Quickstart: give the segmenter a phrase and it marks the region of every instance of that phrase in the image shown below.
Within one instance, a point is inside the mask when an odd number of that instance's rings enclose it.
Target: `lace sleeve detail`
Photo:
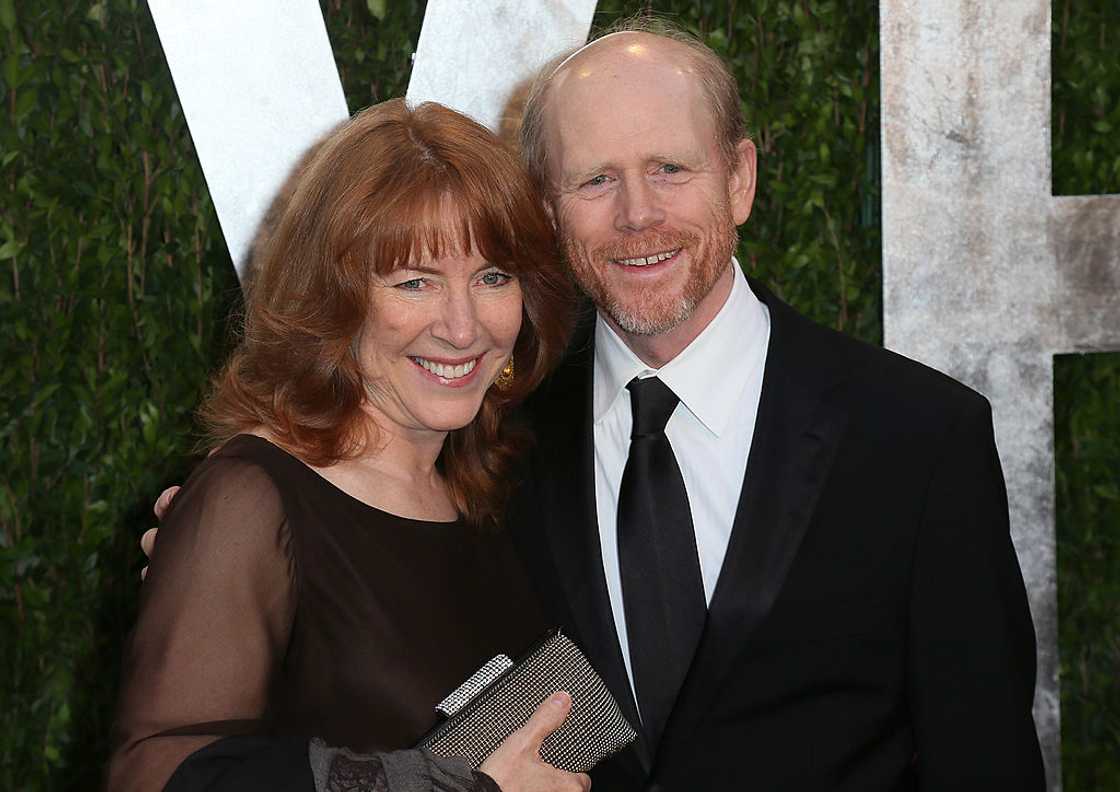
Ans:
[[[309,757],[315,779],[316,792],[501,792],[500,788],[488,775],[473,769],[465,761],[451,758],[437,757],[425,750],[407,750],[377,754],[359,754],[344,748],[332,748],[320,740],[311,740]]]
[[[142,595],[138,621],[128,647],[109,772],[109,787],[115,790],[161,789],[186,756],[224,736],[258,732],[274,678],[289,639],[294,610],[293,561],[290,536],[279,492],[270,476],[256,464],[220,453],[203,463],[175,498],[171,512],[161,526]]]

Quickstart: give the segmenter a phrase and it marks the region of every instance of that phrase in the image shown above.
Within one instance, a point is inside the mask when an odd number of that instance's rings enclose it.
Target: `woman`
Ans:
[[[548,216],[516,159],[484,127],[433,103],[411,110],[396,99],[362,112],[327,138],[303,165],[275,230],[265,242],[247,299],[244,336],[200,412],[217,451],[194,472],[160,530],[127,663],[109,779],[111,789],[307,787],[315,763],[318,781],[338,788],[493,789],[492,775],[511,792],[534,771],[534,783],[586,785],[586,779],[526,763],[524,744],[508,741],[477,774],[458,763],[408,751],[357,762],[307,747],[309,738],[367,753],[409,748],[434,723],[434,705],[494,654],[520,651],[547,627],[505,534],[496,530],[521,438],[501,418],[558,362],[568,335],[571,298]]]

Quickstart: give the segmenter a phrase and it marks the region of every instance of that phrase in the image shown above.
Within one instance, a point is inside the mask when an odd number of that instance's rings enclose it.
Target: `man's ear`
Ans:
[[[738,161],[731,171],[728,183],[729,201],[732,217],[736,225],[746,222],[752,210],[757,181],[757,154],[755,145],[748,139],[744,138],[736,146]]]

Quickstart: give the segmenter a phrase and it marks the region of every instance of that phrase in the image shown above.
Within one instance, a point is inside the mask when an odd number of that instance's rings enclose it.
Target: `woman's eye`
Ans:
[[[415,278],[396,284],[396,288],[407,290],[418,290],[422,288],[424,284],[424,278]]]
[[[499,271],[490,271],[481,276],[480,281],[487,286],[499,286],[509,282],[513,279],[513,276]]]
[[[586,181],[582,186],[587,187],[596,187],[601,186],[607,183],[608,178],[605,174],[600,174]]]

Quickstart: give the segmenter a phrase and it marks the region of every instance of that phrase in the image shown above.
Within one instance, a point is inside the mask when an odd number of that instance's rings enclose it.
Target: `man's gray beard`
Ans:
[[[687,289],[675,306],[654,312],[647,312],[654,315],[640,315],[640,308],[631,314],[618,302],[607,296],[602,300],[595,300],[598,307],[608,315],[619,328],[627,334],[639,336],[655,336],[671,331],[690,317],[703,296],[695,297]]]
[[[710,293],[730,262],[738,241],[737,229],[728,213],[717,221],[718,227],[707,235],[698,249],[703,252],[681,294],[672,304],[657,303],[653,311],[647,304],[630,308],[610,294],[592,263],[592,256],[583,244],[566,235],[562,236],[562,245],[569,270],[579,286],[592,300],[598,309],[605,314],[625,333],[638,336],[655,336],[671,331],[690,318],[702,300]]]

